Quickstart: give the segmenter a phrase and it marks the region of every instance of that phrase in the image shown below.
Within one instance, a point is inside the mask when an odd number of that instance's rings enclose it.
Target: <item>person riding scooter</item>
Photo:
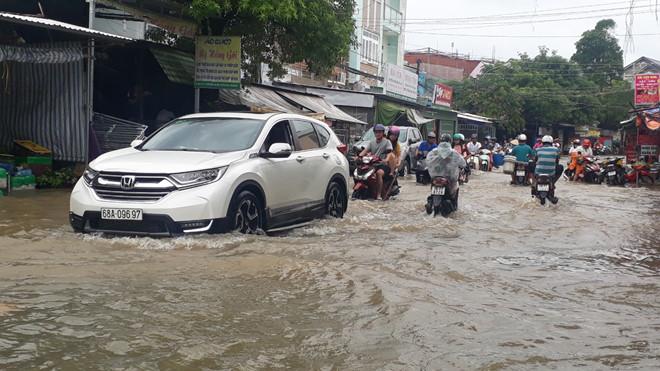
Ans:
[[[384,180],[386,175],[390,175],[393,177],[394,173],[397,169],[396,157],[391,155],[393,151],[393,147],[391,141],[385,138],[385,126],[378,124],[374,126],[374,132],[375,138],[367,144],[365,148],[358,157],[360,158],[370,154],[384,161],[377,166],[376,177],[377,181],[376,192],[375,191],[376,198],[382,197]]]
[[[472,134],[471,139],[471,140],[466,146],[469,155],[478,155],[482,147],[482,145],[477,139],[477,134]]]
[[[532,189],[532,195],[541,198],[541,204],[545,204],[545,196],[555,205],[558,201],[554,191],[556,182],[563,172],[563,166],[559,165],[560,154],[560,150],[554,146],[552,136],[547,135],[542,137],[542,146],[537,148],[535,158],[536,162],[534,172],[535,177]],[[545,185],[545,189],[541,189],[541,185]]]
[[[535,153],[533,149],[526,143],[528,137],[524,134],[520,134],[518,137],[518,145],[512,149],[511,154],[516,157],[516,162],[524,163],[528,163],[534,157]],[[512,179],[511,184],[516,184],[516,176],[515,171],[512,175]],[[528,170],[531,172],[531,169]]]
[[[447,190],[453,199],[454,210],[457,208],[458,196],[458,180],[461,169],[467,167],[467,163],[463,157],[454,151],[451,145],[452,139],[448,134],[442,134],[438,147],[430,152],[427,157],[427,162],[431,178],[442,177],[448,180]],[[431,202],[431,197],[428,201]]]
[[[428,140],[421,143],[416,151],[417,165],[415,172],[416,182],[422,184],[426,184],[430,182],[430,176],[429,176],[425,160],[429,152],[437,147],[437,140],[436,135],[433,131],[428,134]]]

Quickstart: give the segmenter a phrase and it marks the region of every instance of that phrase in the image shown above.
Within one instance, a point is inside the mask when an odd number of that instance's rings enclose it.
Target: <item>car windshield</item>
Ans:
[[[139,149],[144,150],[212,152],[218,153],[245,150],[253,145],[264,124],[264,120],[236,118],[196,118],[192,119],[181,119],[173,122],[157,132],[146,141]]]
[[[370,141],[374,139],[375,138],[374,131],[371,129],[364,133],[364,134],[362,138],[362,141]],[[399,142],[404,144],[407,140],[407,132],[406,130],[402,130],[400,131]]]

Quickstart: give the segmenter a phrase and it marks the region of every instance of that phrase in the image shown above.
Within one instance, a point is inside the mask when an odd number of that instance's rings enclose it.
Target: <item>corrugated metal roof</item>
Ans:
[[[133,41],[133,39],[108,33],[87,28],[63,22],[57,21],[52,19],[21,15],[3,12],[0,12],[0,21],[6,21],[11,23],[28,25],[38,27],[86,36],[93,38],[110,39],[110,40]]]
[[[479,122],[492,124],[492,119],[485,117],[467,113],[462,112],[458,112],[457,116],[458,118],[462,118],[468,120]]]

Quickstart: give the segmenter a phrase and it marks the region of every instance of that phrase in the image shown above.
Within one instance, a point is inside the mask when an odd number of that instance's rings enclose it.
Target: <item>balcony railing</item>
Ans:
[[[402,24],[403,14],[396,9],[388,5],[385,5],[384,20],[384,24],[383,24],[386,29],[396,33],[400,34],[402,30],[401,26]]]

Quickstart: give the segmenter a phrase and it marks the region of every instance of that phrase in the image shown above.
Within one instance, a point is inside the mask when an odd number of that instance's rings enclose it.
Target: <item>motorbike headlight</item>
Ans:
[[[83,180],[89,185],[91,185],[96,177],[97,177],[99,173],[89,167],[87,167],[84,172],[83,175]]]
[[[191,187],[204,185],[219,180],[223,176],[226,171],[227,167],[224,167],[190,172],[174,174],[170,175],[178,184],[184,187]]]

